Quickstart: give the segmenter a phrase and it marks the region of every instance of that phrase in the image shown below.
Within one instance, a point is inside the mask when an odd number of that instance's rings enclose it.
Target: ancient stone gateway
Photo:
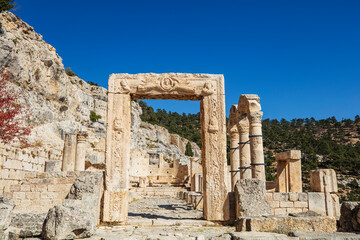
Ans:
[[[129,169],[130,151],[131,99],[162,99],[185,100],[201,100],[200,108],[202,132],[202,151],[204,206],[204,219],[215,221],[229,221],[228,176],[226,158],[226,128],[224,82],[223,75],[174,73],[156,74],[150,73],[148,74],[112,74],[109,79],[109,85],[107,119],[106,155],[106,165],[104,199],[103,216],[103,222],[121,222],[127,220],[128,209]]]

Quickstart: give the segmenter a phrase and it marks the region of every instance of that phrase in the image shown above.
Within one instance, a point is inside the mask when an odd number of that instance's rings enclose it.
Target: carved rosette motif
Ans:
[[[155,77],[157,78],[151,77],[144,77],[141,82],[141,84],[137,87],[137,91],[140,92],[146,92],[157,91],[165,93],[175,92],[191,94],[195,94],[195,88],[190,85],[190,81],[185,79],[186,80],[182,79],[180,84],[180,80],[174,77],[167,75],[163,75],[165,76]]]

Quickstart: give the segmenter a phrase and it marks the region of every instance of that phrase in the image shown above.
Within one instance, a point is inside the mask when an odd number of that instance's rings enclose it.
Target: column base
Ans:
[[[124,190],[119,190],[115,192],[110,191],[106,190],[104,192],[104,197],[103,216],[102,218],[103,222],[113,223],[126,221],[128,216],[128,189],[122,189]]]

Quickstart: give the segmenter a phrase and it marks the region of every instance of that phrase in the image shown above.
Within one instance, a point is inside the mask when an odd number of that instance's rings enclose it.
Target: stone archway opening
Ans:
[[[112,74],[109,79],[109,85],[107,119],[106,158],[105,184],[102,222],[122,222],[127,220],[128,210],[129,174],[130,148],[131,106],[131,99],[161,99],[184,100],[200,100],[201,129],[202,141],[203,195],[203,209],[204,219],[214,221],[229,221],[228,174],[226,155],[226,128],[224,82],[223,75],[205,74],[172,73],[158,74],[148,73],[150,74]]]

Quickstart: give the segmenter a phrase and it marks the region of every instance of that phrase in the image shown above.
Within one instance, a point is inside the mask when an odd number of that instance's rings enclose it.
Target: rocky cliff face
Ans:
[[[2,25],[2,29],[0,35],[0,63],[1,71],[7,69],[10,74],[10,79],[16,89],[23,92],[24,98],[24,103],[30,110],[31,114],[28,119],[29,124],[34,127],[32,137],[34,139],[39,139],[45,142],[62,146],[61,137],[65,132],[69,132],[77,130],[82,130],[90,125],[89,115],[91,110],[102,116],[105,121],[106,113],[107,90],[103,88],[91,86],[80,78],[68,76],[65,71],[62,60],[56,52],[55,48],[45,42],[40,34],[36,33],[32,27],[10,12],[4,12],[0,14],[0,21]],[[103,132],[104,128],[104,121],[102,126],[96,126],[95,132]],[[103,134],[94,134],[94,137],[101,138]]]
[[[89,164],[104,164],[104,158],[106,122],[107,90],[101,87],[93,86],[76,76],[68,76],[63,66],[61,57],[57,54],[55,48],[44,41],[42,36],[34,31],[34,29],[15,15],[9,12],[2,12],[0,16],[0,22],[2,26],[0,33],[0,72],[6,69],[10,74],[10,79],[13,88],[23,93],[22,103],[29,108],[31,114],[28,118],[28,122],[33,128],[30,141],[39,142],[43,145],[49,145],[62,150],[64,134],[77,131],[87,131],[89,135],[89,145],[87,153],[87,160]],[[140,117],[141,109],[135,101],[132,105],[132,149],[137,149],[144,152],[159,152],[170,158],[175,156],[185,162],[189,160],[184,155],[187,140],[168,133],[164,128],[141,122]],[[103,117],[97,122],[89,121],[90,110]],[[200,156],[200,150],[196,145],[192,144],[196,155]]]

